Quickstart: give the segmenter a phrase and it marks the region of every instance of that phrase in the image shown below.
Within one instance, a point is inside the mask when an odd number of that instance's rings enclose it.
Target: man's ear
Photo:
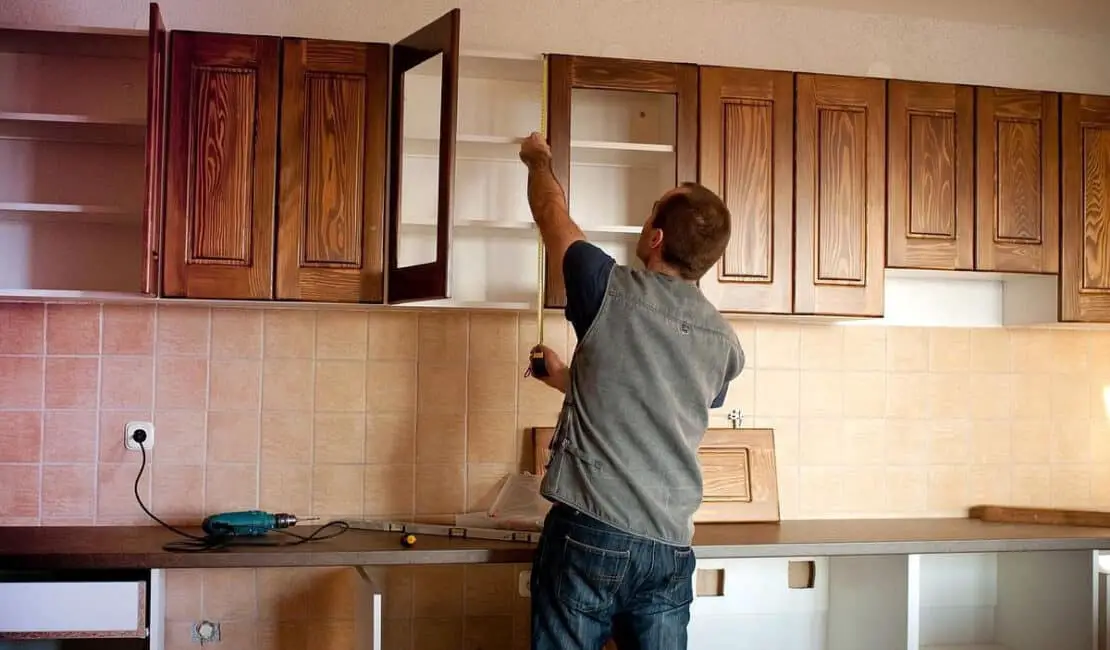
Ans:
[[[653,229],[650,241],[651,248],[661,248],[663,244],[664,232],[660,229]]]

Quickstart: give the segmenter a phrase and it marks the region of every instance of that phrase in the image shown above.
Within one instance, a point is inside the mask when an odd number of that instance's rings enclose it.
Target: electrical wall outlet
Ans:
[[[126,424],[125,429],[125,446],[127,450],[136,451],[141,451],[139,443],[135,439],[135,434],[140,431],[145,432],[145,438],[141,446],[148,452],[152,450],[154,445],[154,426],[152,422],[132,421]]]
[[[518,575],[518,592],[521,597],[528,598],[530,597],[530,590],[531,570],[523,570]]]

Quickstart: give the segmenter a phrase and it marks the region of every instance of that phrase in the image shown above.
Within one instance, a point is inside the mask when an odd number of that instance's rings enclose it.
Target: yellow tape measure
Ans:
[[[542,350],[538,348],[544,344],[544,310],[546,299],[546,291],[545,272],[546,260],[545,249],[542,236],[537,227],[537,294],[536,309],[537,331],[537,347],[531,352],[529,372],[534,376],[542,377],[547,375],[545,360]],[[541,58],[542,70],[542,84],[540,102],[540,126],[539,133],[546,137],[547,129],[548,71],[548,61],[545,54]]]

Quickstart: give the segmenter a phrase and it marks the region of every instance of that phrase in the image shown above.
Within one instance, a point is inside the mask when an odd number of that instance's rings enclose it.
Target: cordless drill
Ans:
[[[269,531],[285,528],[296,525],[298,519],[295,515],[286,513],[270,513],[258,510],[243,511],[220,513],[205,518],[202,523],[202,528],[206,534],[216,537],[256,537],[266,535]]]

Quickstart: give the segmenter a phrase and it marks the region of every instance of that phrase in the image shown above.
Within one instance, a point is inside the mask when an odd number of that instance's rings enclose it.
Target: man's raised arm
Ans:
[[[549,258],[561,274],[565,253],[571,244],[586,237],[570,216],[565,192],[552,172],[550,147],[541,134],[533,133],[521,144],[520,157],[528,169],[528,200],[533,217],[539,229]]]

